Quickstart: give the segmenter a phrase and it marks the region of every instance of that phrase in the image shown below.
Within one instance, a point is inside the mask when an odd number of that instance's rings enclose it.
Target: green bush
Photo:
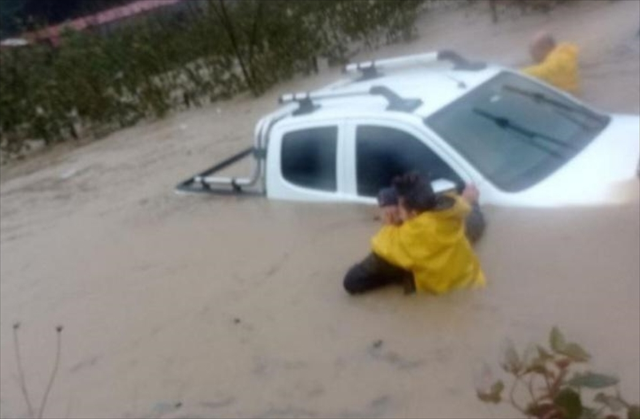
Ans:
[[[375,48],[383,42],[394,42],[411,39],[415,34],[415,20],[422,0],[387,1],[383,0],[270,0],[208,0],[187,3],[188,9],[178,16],[148,15],[137,22],[106,34],[69,31],[63,34],[61,45],[57,48],[41,45],[0,51],[0,140],[6,150],[18,151],[23,140],[33,138],[50,143],[76,137],[85,132],[103,132],[131,125],[144,118],[160,118],[175,109],[182,109],[229,97],[247,89],[257,96],[277,82],[302,72],[317,70],[317,57],[326,57],[330,63],[344,63],[360,48]]]

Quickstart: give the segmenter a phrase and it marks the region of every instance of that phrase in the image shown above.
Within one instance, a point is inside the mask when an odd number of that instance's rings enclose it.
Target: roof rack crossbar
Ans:
[[[385,86],[372,86],[369,91],[371,95],[376,95],[383,96],[387,100],[388,104],[387,110],[406,112],[412,112],[423,104],[422,100],[414,98],[404,98],[398,95],[397,93]]]
[[[361,91],[341,92],[303,92],[292,94],[285,94],[281,96],[278,101],[281,104],[285,104],[295,102],[300,103],[304,103],[308,101],[338,98],[347,97],[362,96],[370,94],[368,90],[359,90]]]
[[[387,110],[406,112],[411,112],[418,108],[422,103],[421,99],[408,98],[404,98],[386,86],[372,86],[371,89],[347,92],[320,92],[314,93],[304,92],[293,94],[288,94],[282,95],[279,99],[279,104],[285,104],[297,102],[300,107],[292,114],[297,115],[307,113],[311,113],[321,106],[313,102],[328,99],[363,96],[381,96],[388,101],[388,105]]]
[[[487,66],[487,64],[483,62],[475,62],[471,61],[452,50],[442,50],[438,52],[438,61],[448,61],[454,64],[454,70],[479,71],[485,69]]]
[[[439,62],[446,61],[451,62],[454,66],[454,70],[478,71],[486,68],[486,64],[481,62],[472,62],[462,56],[453,50],[441,50],[441,51],[397,57],[388,59],[367,61],[348,64],[344,67],[343,72],[349,74],[362,74],[362,79],[371,79],[379,76],[379,70],[403,67],[412,67],[429,65],[433,65]]]

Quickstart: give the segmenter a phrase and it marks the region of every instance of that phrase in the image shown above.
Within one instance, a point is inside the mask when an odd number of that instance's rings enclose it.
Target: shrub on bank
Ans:
[[[137,23],[105,34],[69,31],[63,34],[61,45],[55,49],[43,44],[0,51],[0,148],[11,153],[20,150],[26,139],[43,139],[47,144],[81,136],[87,132],[97,134],[128,126],[144,118],[160,118],[173,110],[198,106],[248,90],[257,96],[275,83],[301,72],[317,71],[317,58],[323,57],[336,64],[346,62],[360,48],[373,48],[381,44],[410,39],[415,33],[415,23],[422,0],[389,1],[383,0],[354,1],[350,0],[310,1],[282,0],[210,0],[188,3],[188,8],[178,16],[149,15]]]

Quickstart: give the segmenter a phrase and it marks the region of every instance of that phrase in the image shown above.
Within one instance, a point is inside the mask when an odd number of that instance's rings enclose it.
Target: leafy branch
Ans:
[[[539,419],[567,419],[571,418],[590,419],[640,419],[640,407],[636,404],[631,404],[622,397],[617,387],[619,381],[616,377],[594,372],[584,368],[574,371],[579,366],[587,363],[592,357],[577,343],[567,341],[558,328],[554,327],[549,336],[550,350],[538,344],[534,350],[529,349],[520,354],[511,342],[507,344],[501,366],[504,371],[512,377],[508,395],[508,402],[525,417]],[[503,400],[503,392],[507,386],[500,380],[477,389],[477,398],[486,403],[500,404]],[[587,405],[583,396],[583,392],[596,392],[591,405]],[[519,386],[524,387],[527,394],[519,399],[516,396]],[[536,387],[536,382],[544,384]]]

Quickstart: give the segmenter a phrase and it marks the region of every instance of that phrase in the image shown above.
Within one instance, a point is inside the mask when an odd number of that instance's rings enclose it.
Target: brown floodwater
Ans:
[[[260,198],[177,196],[172,191],[177,182],[248,145],[255,121],[272,108],[279,93],[314,88],[335,79],[337,71],[325,70],[318,76],[290,81],[258,99],[242,97],[125,130],[83,147],[64,146],[2,169],[0,244],[1,301],[0,414],[7,418],[27,415],[19,389],[11,325],[18,320],[27,383],[37,406],[44,391],[55,355],[55,325],[64,324],[60,370],[50,396],[45,417],[511,417],[511,409],[484,405],[475,399],[475,377],[486,361],[498,373],[499,352],[508,337],[522,347],[531,342],[544,342],[554,324],[592,353],[594,369],[619,375],[623,392],[630,400],[640,401],[640,207],[637,195],[631,204],[609,208],[523,209],[485,208],[489,226],[477,249],[489,281],[485,290],[441,296],[405,295],[395,287],[353,299],[340,287],[344,270],[367,253],[369,238],[378,228],[373,207],[275,202]],[[526,39],[542,26],[581,46],[586,101],[610,112],[640,113],[638,26],[639,2],[590,2],[546,16],[535,15],[491,25],[488,14],[449,12],[419,20],[420,39],[412,43],[387,47],[375,54],[385,56],[452,47],[468,55],[509,64],[526,63]]]

